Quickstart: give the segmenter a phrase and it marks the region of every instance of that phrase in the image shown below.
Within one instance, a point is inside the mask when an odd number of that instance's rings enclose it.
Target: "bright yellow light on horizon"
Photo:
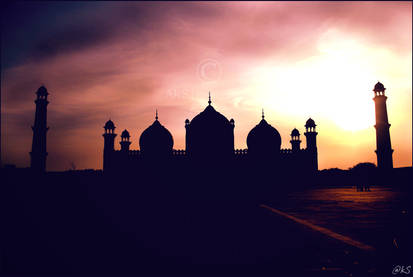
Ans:
[[[374,127],[374,106],[372,90],[380,75],[376,72],[377,60],[378,55],[383,58],[390,53],[379,49],[369,49],[359,41],[348,39],[333,29],[320,38],[318,45],[318,55],[312,56],[296,63],[277,66],[267,66],[256,69],[252,74],[259,76],[255,78],[259,91],[263,92],[262,98],[278,113],[293,117],[299,116],[303,118],[312,117],[317,121],[317,117],[330,120],[338,127],[347,131],[357,131]]]

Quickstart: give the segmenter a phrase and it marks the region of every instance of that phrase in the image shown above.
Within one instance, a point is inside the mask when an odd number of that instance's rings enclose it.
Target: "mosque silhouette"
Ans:
[[[109,119],[104,126],[104,134],[103,169],[104,173],[127,172],[134,173],[138,171],[142,174],[151,172],[157,174],[162,171],[154,172],[153,169],[168,169],[175,173],[183,169],[186,174],[196,173],[197,170],[208,167],[211,174],[213,168],[218,174],[220,170],[229,174],[254,172],[264,176],[265,169],[267,177],[277,171],[277,177],[290,175],[289,180],[295,179],[308,181],[307,177],[313,175],[318,171],[318,155],[316,139],[317,135],[315,122],[310,117],[305,124],[306,148],[301,148],[300,132],[295,127],[291,133],[291,149],[281,149],[281,137],[278,131],[265,120],[263,111],[261,121],[250,131],[246,140],[248,149],[234,149],[234,134],[235,122],[233,118],[229,120],[213,108],[210,94],[208,104],[205,109],[191,120],[185,119],[186,136],[185,141],[185,150],[173,149],[174,141],[170,131],[159,122],[157,110],[154,123],[143,131],[139,140],[140,150],[131,150],[130,134],[126,129],[121,133],[120,150],[115,149],[116,128],[114,122]],[[385,88],[382,83],[377,82],[373,89],[376,115],[376,151],[378,168],[385,171],[393,168],[392,150],[389,130],[390,126],[387,114]],[[47,120],[48,90],[42,85],[37,91],[35,119],[33,128],[33,136],[31,156],[31,168],[37,172],[44,172],[46,168],[46,159],[48,154],[46,150]]]
[[[186,133],[185,142],[185,150],[178,150],[173,148],[174,142],[173,137],[169,130],[159,122],[157,110],[154,123],[143,131],[139,140],[140,150],[130,150],[131,141],[129,132],[125,129],[121,134],[120,150],[115,149],[116,128],[113,120],[108,120],[104,126],[104,135],[103,168],[104,172],[111,172],[137,170],[144,165],[156,163],[156,166],[175,165],[189,166],[206,164],[210,167],[221,166],[228,168],[234,166],[238,169],[243,166],[250,168],[257,166],[261,167],[265,165],[279,170],[311,173],[318,171],[317,148],[316,139],[317,135],[315,122],[310,117],[305,124],[306,148],[300,148],[300,132],[295,127],[291,133],[291,149],[281,149],[281,137],[278,131],[265,120],[263,111],[261,120],[249,133],[247,137],[247,149],[234,149],[234,134],[235,122],[233,118],[229,120],[212,106],[211,96],[205,109],[191,120],[185,119],[185,126]]]

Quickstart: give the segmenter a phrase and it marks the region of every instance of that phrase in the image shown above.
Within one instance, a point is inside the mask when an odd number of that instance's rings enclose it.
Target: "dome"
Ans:
[[[306,122],[305,127],[308,127],[306,128],[311,127],[316,127],[316,125],[313,119],[309,118]]]
[[[248,153],[255,154],[259,153],[260,154],[279,154],[280,149],[281,145],[281,137],[278,131],[273,127],[267,123],[265,119],[262,119],[259,124],[254,127],[249,133],[247,139]]]
[[[40,96],[47,96],[48,94],[48,92],[46,88],[44,87],[46,86],[42,86],[37,90],[36,94]]]
[[[115,129],[115,127],[114,123],[110,120],[108,120],[105,125],[104,128],[105,129]]]
[[[173,144],[173,138],[170,132],[156,119],[153,124],[143,131],[140,137],[139,143],[142,153],[147,154],[168,154],[172,152]]]
[[[212,157],[229,157],[233,155],[234,151],[234,124],[231,124],[229,120],[223,115],[215,110],[211,104],[211,100],[209,99],[207,107],[200,113],[194,117],[186,126],[186,150],[189,156],[190,156],[201,161],[205,161]]]
[[[385,90],[385,88],[383,84],[379,82],[375,85],[375,86],[373,91],[377,92],[381,92]]]
[[[291,133],[291,136],[299,136],[300,134],[298,130],[299,129],[294,128]]]
[[[226,126],[230,124],[229,120],[223,115],[215,110],[212,105],[208,105],[205,109],[204,111],[203,111],[192,119],[191,124],[191,128],[195,128],[199,127],[202,128],[212,126]]]
[[[130,134],[129,133],[126,129],[122,132],[121,137],[122,138],[130,138]]]

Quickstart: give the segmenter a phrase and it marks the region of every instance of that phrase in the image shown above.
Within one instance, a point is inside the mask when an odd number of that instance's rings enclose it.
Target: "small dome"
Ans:
[[[230,121],[230,125],[231,123],[232,125],[235,123],[234,119],[231,119]]]
[[[174,144],[173,138],[170,132],[156,119],[153,124],[143,131],[140,137],[139,144],[141,150],[143,154],[155,155],[162,154],[160,155],[168,154],[172,153],[173,144]]]
[[[375,85],[375,86],[373,90],[373,91],[378,92],[386,91],[385,90],[385,88],[383,84],[379,82]]]
[[[46,88],[44,87],[46,86],[42,86],[37,90],[36,94],[40,96],[47,96],[48,94],[48,92]]]
[[[185,122],[185,124],[189,124],[190,123],[189,119],[186,119]]]
[[[305,127],[309,128],[310,127],[316,127],[316,125],[313,119],[309,118],[306,122]]]
[[[265,119],[262,119],[259,124],[254,127],[248,134],[247,139],[248,153],[255,154],[278,154],[280,150],[281,144],[281,137],[278,131],[273,127],[267,123]]]
[[[299,129],[294,128],[291,133],[291,136],[299,136],[300,134],[298,130]]]
[[[110,120],[108,120],[105,125],[104,128],[105,129],[115,129],[115,127],[114,123]]]
[[[130,138],[130,134],[129,133],[126,129],[122,132],[121,137],[122,138]]]

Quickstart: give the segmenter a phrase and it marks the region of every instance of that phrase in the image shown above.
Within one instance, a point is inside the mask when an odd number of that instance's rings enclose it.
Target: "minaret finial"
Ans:
[[[156,108],[156,114],[155,119],[158,120],[158,110]]]
[[[264,109],[262,107],[262,119],[264,119]]]
[[[209,92],[209,99],[208,104],[211,105],[211,99],[210,90]]]

